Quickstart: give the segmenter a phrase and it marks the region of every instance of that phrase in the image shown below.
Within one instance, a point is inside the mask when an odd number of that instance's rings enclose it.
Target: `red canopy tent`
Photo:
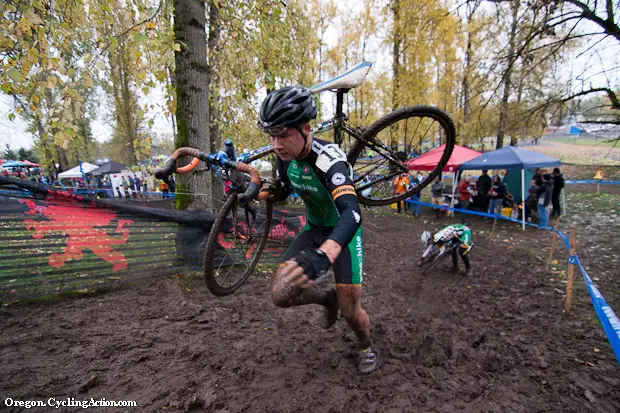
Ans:
[[[442,156],[445,149],[445,144],[444,144],[416,158],[407,161],[407,164],[410,170],[418,170],[431,171],[438,163]],[[479,156],[483,153],[457,145],[455,145],[451,156],[442,171],[447,172],[456,172],[461,164]]]
[[[450,204],[452,208],[454,205],[457,173],[460,165],[483,154],[481,153],[455,144],[452,154],[442,171],[453,173],[452,178],[452,194]],[[407,165],[410,170],[418,170],[431,171],[436,167],[445,150],[445,144],[444,144],[416,158],[407,161]]]
[[[23,160],[22,163],[29,167],[39,167],[40,165],[29,161],[27,160]]]

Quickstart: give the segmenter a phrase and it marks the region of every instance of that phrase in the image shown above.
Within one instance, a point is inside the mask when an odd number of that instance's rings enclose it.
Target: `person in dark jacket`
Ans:
[[[545,174],[541,177],[543,181],[541,186],[536,186],[535,192],[537,195],[537,206],[539,218],[538,226],[542,228],[548,228],[548,207],[551,203],[551,201],[553,190],[553,183],[552,178],[550,174]]]
[[[540,187],[543,185],[543,180],[542,171],[540,168],[536,168],[535,171],[535,173],[533,177],[534,183],[535,186]]]
[[[484,212],[488,209],[490,200],[489,193],[491,189],[492,185],[492,180],[488,174],[488,170],[482,170],[482,175],[478,178],[477,187],[480,206]]]
[[[501,179],[498,175],[494,175],[492,183],[492,186],[490,190],[490,194],[491,198],[490,203],[489,214],[499,215],[501,209],[505,195],[507,191],[505,186]]]
[[[170,192],[174,194],[176,191],[176,183],[173,176],[171,174],[169,177],[169,183],[168,181]]]
[[[431,186],[432,200],[432,204],[438,208],[433,207],[434,211],[438,220],[443,212],[443,210],[439,207],[443,206],[443,184],[439,175],[435,180]]]
[[[563,188],[564,188],[565,182],[559,168],[553,168],[553,182],[552,205],[552,210],[551,217],[559,217],[561,214],[560,195]]]
[[[478,193],[486,197],[489,193],[491,189],[492,185],[492,181],[488,174],[488,170],[482,170],[482,174],[478,179]]]

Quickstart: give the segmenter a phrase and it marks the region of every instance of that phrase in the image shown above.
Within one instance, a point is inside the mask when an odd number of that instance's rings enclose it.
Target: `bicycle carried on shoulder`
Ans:
[[[340,146],[345,142],[345,134],[349,137],[350,146],[347,158],[353,169],[354,182],[360,203],[372,206],[388,205],[420,193],[442,170],[451,156],[456,140],[456,132],[453,122],[447,113],[436,107],[424,105],[409,106],[398,109],[382,117],[365,129],[350,125],[343,111],[344,97],[346,93],[362,84],[372,65],[370,62],[363,62],[352,69],[331,79],[310,88],[311,92],[316,94],[326,91],[336,92],[336,110],[333,118],[320,124],[313,133],[318,134],[333,130],[333,141]],[[393,194],[392,181],[399,175],[409,173],[409,162],[424,152],[443,143],[445,148],[441,158],[425,180],[415,187],[401,194]]]
[[[260,192],[260,188],[268,188],[273,184],[273,180],[261,176],[257,169],[248,164],[272,153],[271,147],[265,147],[248,154],[245,154],[232,161],[222,152],[211,154],[192,148],[178,148],[164,165],[154,173],[157,178],[166,180],[172,173],[183,174],[192,171],[202,162],[207,163],[207,169],[212,169],[222,181],[227,195],[224,205],[218,213],[210,229],[205,248],[203,267],[203,273],[207,287],[214,295],[221,296],[229,295],[240,287],[252,273],[259,260],[268,239],[274,204],[268,200],[269,192]],[[250,202],[258,198],[267,200],[265,211],[260,215],[257,208]],[[194,157],[185,167],[177,168],[177,159],[184,156]],[[246,202],[239,202],[240,197],[245,198]],[[237,170],[237,174],[231,173]]]

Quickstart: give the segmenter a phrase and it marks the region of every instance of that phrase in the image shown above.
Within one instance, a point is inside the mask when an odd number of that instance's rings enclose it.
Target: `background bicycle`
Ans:
[[[421,269],[423,275],[427,274],[438,266],[444,261],[446,257],[451,256],[453,251],[459,246],[460,241],[456,240],[451,240],[446,243],[441,245],[432,243],[426,248],[422,256],[418,265]]]

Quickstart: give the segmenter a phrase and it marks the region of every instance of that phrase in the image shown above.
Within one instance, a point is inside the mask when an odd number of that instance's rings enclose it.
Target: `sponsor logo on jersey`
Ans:
[[[361,216],[356,211],[352,211],[354,218],[356,223],[359,223],[361,218]]]
[[[292,165],[293,169],[297,169],[298,167],[297,163],[292,163]]]
[[[308,166],[303,166],[303,171],[306,175],[307,174],[309,173],[309,169]]]
[[[316,192],[318,192],[318,188],[311,185],[303,184],[298,183],[294,181],[291,181],[292,186],[297,189],[305,191]]]
[[[312,176],[307,175],[303,175],[302,174],[301,179],[306,180],[311,180],[313,179]]]
[[[346,178],[344,174],[338,172],[333,175],[331,180],[334,185],[339,186],[343,184],[346,180]]]
[[[356,238],[356,245],[355,247],[357,255],[359,266],[360,281],[363,281],[363,253],[362,242],[362,238],[359,234]]]
[[[351,185],[344,185],[335,189],[331,192],[332,199],[336,200],[339,197],[343,195],[352,195],[356,196],[355,188]]]

